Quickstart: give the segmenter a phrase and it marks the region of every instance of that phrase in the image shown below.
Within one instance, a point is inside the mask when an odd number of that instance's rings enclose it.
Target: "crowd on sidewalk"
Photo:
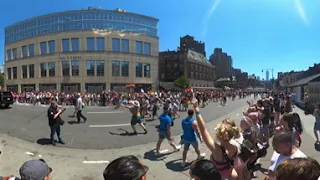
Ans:
[[[261,98],[256,101],[248,101],[248,107],[244,113],[238,126],[233,119],[228,118],[222,121],[216,126],[213,137],[209,132],[203,116],[202,116],[200,107],[205,107],[208,102],[215,102],[215,96],[210,92],[195,92],[191,89],[185,92],[147,93],[141,93],[132,97],[128,94],[123,94],[119,96],[119,104],[116,108],[124,107],[129,109],[132,114],[131,126],[136,134],[135,124],[139,123],[144,129],[147,132],[142,122],[143,116],[149,115],[155,118],[159,108],[158,103],[163,104],[163,113],[158,116],[159,120],[158,132],[159,136],[154,156],[161,155],[161,145],[164,139],[168,140],[170,144],[176,152],[180,150],[181,146],[174,142],[172,135],[172,126],[181,126],[183,132],[180,143],[183,147],[181,167],[189,167],[189,174],[192,179],[197,180],[210,180],[214,179],[221,180],[229,179],[236,180],[249,180],[255,178],[254,172],[258,170],[262,171],[265,175],[265,179],[289,180],[317,180],[320,176],[320,164],[315,160],[309,157],[303,152],[299,148],[303,142],[300,135],[304,132],[299,114],[292,111],[292,103],[287,93],[276,93],[270,92],[261,95]],[[147,180],[149,168],[140,160],[135,156],[130,155],[117,158],[107,165],[101,176],[106,180]],[[45,180],[49,179],[52,169],[42,160],[31,160],[23,164],[20,169],[20,179],[13,176],[4,177],[2,180]],[[270,160],[271,166],[265,170],[256,163],[258,159],[266,156],[268,147],[275,149]],[[317,138],[315,144],[319,144],[320,122],[319,106],[314,112],[315,120],[314,132]],[[199,141],[205,144],[211,153],[208,159],[205,159],[205,155],[199,151]],[[194,148],[198,158],[190,163],[188,163],[187,156],[190,146]],[[175,117],[179,115],[179,108],[187,112],[186,117],[180,122],[174,121]],[[221,98],[221,104],[225,105],[228,94],[223,92]],[[194,107],[190,109],[183,104],[190,102]],[[231,97],[237,92],[231,92]]]

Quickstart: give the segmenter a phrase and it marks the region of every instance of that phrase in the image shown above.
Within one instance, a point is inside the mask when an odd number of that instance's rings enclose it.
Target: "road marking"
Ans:
[[[25,154],[27,155],[34,156],[34,153],[30,152],[26,152]]]
[[[219,105],[218,108],[219,106],[219,108],[223,106]]]
[[[110,162],[108,161],[83,161],[83,164],[107,164]]]
[[[111,112],[86,112],[89,114],[106,114],[119,113],[123,113],[123,111],[113,111]]]
[[[239,113],[235,115],[237,116],[241,115],[239,114]]]
[[[116,127],[125,126],[129,126],[132,124],[114,124],[112,125],[90,125],[89,127],[95,128],[104,127]]]

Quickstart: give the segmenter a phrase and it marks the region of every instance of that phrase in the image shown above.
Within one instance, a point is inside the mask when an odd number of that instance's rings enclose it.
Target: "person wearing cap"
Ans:
[[[4,180],[49,180],[49,176],[52,170],[43,160],[31,160],[26,162],[20,167],[19,171],[20,177],[20,178],[12,176],[10,176],[4,177]]]
[[[135,125],[138,124],[142,127],[146,135],[148,131],[147,130],[142,121],[141,122],[142,117],[140,113],[140,103],[138,101],[134,100],[135,101],[130,101],[129,100],[128,105],[124,105],[123,107],[127,108],[132,113],[131,120],[131,126],[135,135],[137,135],[138,134],[136,129]]]

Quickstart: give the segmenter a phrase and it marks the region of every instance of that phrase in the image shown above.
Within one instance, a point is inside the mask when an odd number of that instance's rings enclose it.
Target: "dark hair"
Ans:
[[[210,180],[214,179],[217,180],[221,180],[221,176],[219,172],[217,170],[215,166],[212,161],[204,159],[205,160],[200,160],[195,162],[190,168],[190,174],[194,176],[196,176],[201,180]]]
[[[272,143],[273,147],[274,147],[280,144],[291,144],[292,146],[292,134],[289,132],[283,132],[285,131],[277,133],[276,133],[272,140]]]
[[[193,116],[194,114],[194,110],[193,109],[189,109],[187,113],[188,113],[189,116]]]
[[[132,155],[128,155],[130,156],[123,156],[116,159],[111,162],[106,168],[103,173],[103,176],[105,180],[140,180],[142,176],[144,176],[148,170],[148,167],[145,166],[140,163],[138,158]]]
[[[294,127],[298,133],[302,134],[303,130],[303,128],[300,117],[298,113],[293,113],[294,119]]]

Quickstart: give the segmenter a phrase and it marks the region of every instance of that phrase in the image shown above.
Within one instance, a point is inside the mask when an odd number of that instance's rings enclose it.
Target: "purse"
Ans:
[[[65,124],[65,121],[61,119],[60,118],[59,124],[62,126]]]

